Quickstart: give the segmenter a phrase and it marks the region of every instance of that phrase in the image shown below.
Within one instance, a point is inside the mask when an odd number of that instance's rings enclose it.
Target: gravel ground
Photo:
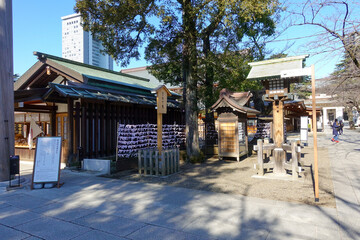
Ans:
[[[335,208],[335,202],[328,151],[324,148],[318,148],[319,176],[319,194],[320,202],[314,203],[314,190],[312,170],[313,154],[313,149],[310,147],[306,147],[302,149],[302,159],[304,172],[302,172],[299,179],[295,181],[289,180],[281,180],[261,178],[256,178],[256,171],[253,166],[256,162],[256,154],[244,159],[239,162],[235,160],[226,160],[220,161],[216,158],[210,158],[206,162],[199,164],[185,164],[181,165],[180,172],[166,177],[162,177],[140,176],[135,170],[121,172],[111,175],[110,177],[125,180],[161,184],[200,190],[249,196],[253,197],[284,201],[331,207]]]

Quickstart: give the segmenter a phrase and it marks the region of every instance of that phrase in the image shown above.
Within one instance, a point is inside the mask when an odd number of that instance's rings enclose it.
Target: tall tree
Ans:
[[[108,1],[78,0],[75,7],[76,11],[81,13],[83,17],[85,30],[89,30],[104,44],[106,51],[125,67],[131,58],[140,59],[139,48],[145,46],[145,58],[153,64],[152,71],[159,79],[169,82],[182,81],[184,88],[186,119],[186,127],[187,151],[188,157],[197,157],[199,153],[197,118],[198,114],[198,86],[202,80],[209,89],[207,95],[211,92],[216,74],[214,69],[222,64],[217,56],[238,51],[245,46],[253,50],[260,56],[264,46],[257,41],[261,36],[271,35],[275,26],[272,17],[278,6],[277,0],[165,0],[161,1],[149,0],[126,0]],[[252,42],[252,45],[246,45],[247,42]]]
[[[331,75],[329,79],[329,85],[325,88],[327,89],[326,93],[332,96],[332,98],[338,102],[341,106],[345,106],[345,110],[349,116],[350,126],[353,126],[353,110],[360,112],[360,94],[359,96],[360,88],[360,71],[355,65],[351,58],[348,54],[344,54],[342,61],[337,65],[335,71]],[[359,55],[359,53],[356,54]]]
[[[303,0],[292,4],[288,11],[292,17],[296,17],[293,21],[293,26],[309,25],[317,27],[320,30],[315,41],[309,44],[311,50],[316,49],[320,53],[327,53],[335,55],[341,55],[344,51],[355,67],[360,71],[360,60],[357,52],[359,52],[360,26],[360,22],[358,15],[360,8],[359,2],[354,0],[333,1],[325,0]]]

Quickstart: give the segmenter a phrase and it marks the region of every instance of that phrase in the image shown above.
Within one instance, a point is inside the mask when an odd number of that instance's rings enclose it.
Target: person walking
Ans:
[[[343,129],[344,125],[343,120],[340,120],[339,125],[339,135],[342,135],[343,133]]]
[[[333,131],[333,138],[331,140],[332,142],[336,142],[336,143],[340,142],[338,140],[338,136],[339,124],[337,119],[335,119],[332,125]]]

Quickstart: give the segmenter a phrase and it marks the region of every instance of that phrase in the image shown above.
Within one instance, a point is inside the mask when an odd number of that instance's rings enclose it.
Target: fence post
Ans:
[[[143,156],[144,160],[144,175],[147,175],[147,152],[148,151],[144,150],[144,155],[143,153],[144,158]]]
[[[164,151],[161,152],[161,156],[162,170],[162,176],[165,176],[165,162]]]
[[[171,150],[171,154],[172,168],[172,173],[175,173],[175,148]]]
[[[297,147],[297,141],[292,141],[291,143],[292,159],[292,176],[295,181],[298,177],[297,171],[298,169],[298,161],[296,149]]]
[[[170,170],[169,174],[172,173],[173,173],[173,169],[172,154],[172,150],[169,150],[169,164]]]
[[[263,160],[263,141],[262,139],[258,139],[257,142],[257,146],[258,150],[257,154],[258,166],[258,174],[262,176],[264,175]]]
[[[179,160],[180,162],[179,157],[180,157],[179,154],[179,148],[176,148],[176,169],[177,173],[179,170],[179,163],[180,165]]]
[[[141,152],[143,151],[139,150],[138,153],[138,169],[140,176],[141,174],[141,167],[142,169],[141,162]]]
[[[150,166],[149,167],[150,175],[153,175],[153,159],[152,158],[153,152],[150,148],[149,150],[149,164]]]
[[[165,156],[166,160],[167,165],[166,163],[167,167],[166,165],[167,171],[168,176],[170,173],[170,161],[169,154],[169,150],[167,150],[166,157]]]
[[[155,150],[155,173],[157,177],[159,174],[159,161],[158,150]]]

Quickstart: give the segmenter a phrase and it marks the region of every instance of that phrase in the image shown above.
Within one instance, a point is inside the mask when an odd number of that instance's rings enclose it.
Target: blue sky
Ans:
[[[13,0],[13,24],[14,72],[21,75],[36,62],[36,58],[33,54],[34,50],[62,57],[61,56],[61,17],[67,15],[74,13],[73,9],[75,4],[75,0],[38,0],[34,1],[24,0]],[[330,74],[333,70],[335,65],[342,57],[338,55],[332,56],[322,54],[318,55],[311,54],[307,61],[307,65],[315,64],[316,78],[324,77]],[[290,39],[312,35],[317,33],[318,29],[306,26],[307,27],[294,27],[283,33],[280,39]],[[306,54],[313,51],[307,47],[307,43],[311,38],[301,38],[301,39],[290,41],[294,45],[286,51],[290,56]],[[277,51],[281,51],[289,41],[280,41],[269,44],[268,47]],[[147,65],[145,61],[137,61],[133,60],[127,68],[145,66]],[[121,68],[114,65],[114,70],[120,70]]]

